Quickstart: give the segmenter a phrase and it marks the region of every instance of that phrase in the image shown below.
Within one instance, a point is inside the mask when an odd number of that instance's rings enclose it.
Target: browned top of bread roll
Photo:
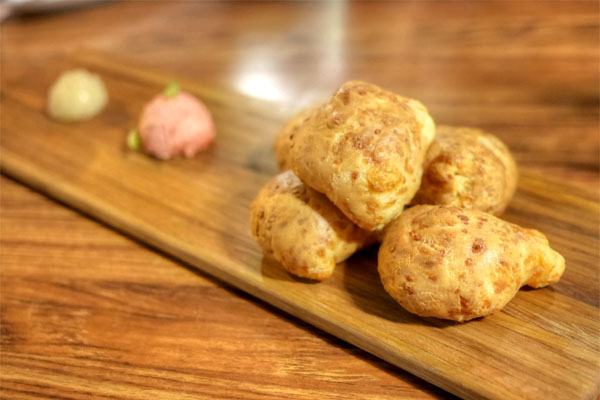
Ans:
[[[424,106],[417,101],[403,97],[365,82],[353,81],[344,84],[336,91],[331,100],[311,114],[298,128],[294,136],[290,157],[292,169],[304,183],[327,196],[347,217],[363,229],[374,230],[381,228],[396,217],[415,194],[420,184],[425,153],[435,134],[434,123]]]
[[[511,200],[516,188],[518,177],[516,164],[510,152],[503,142],[494,135],[477,129],[464,127],[438,126],[435,139],[427,152],[421,185],[411,204],[434,204],[451,205],[471,209],[478,209],[497,215],[501,214]]]

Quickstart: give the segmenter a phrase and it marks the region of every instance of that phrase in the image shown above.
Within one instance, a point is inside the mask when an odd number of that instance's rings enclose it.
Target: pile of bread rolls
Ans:
[[[299,277],[322,280],[331,275],[336,265],[359,250],[379,241],[378,270],[385,290],[407,310],[418,315],[463,321],[490,314],[506,305],[524,284],[536,288],[558,282],[564,270],[565,259],[550,247],[544,235],[535,230],[525,229],[497,218],[506,207],[515,191],[517,180],[516,164],[507,147],[494,135],[472,128],[441,126],[436,128],[433,120],[421,103],[365,82],[351,81],[342,85],[329,100],[302,111],[285,125],[275,144],[275,152],[281,172],[264,186],[251,206],[251,230],[265,254],[274,257],[289,272]]]

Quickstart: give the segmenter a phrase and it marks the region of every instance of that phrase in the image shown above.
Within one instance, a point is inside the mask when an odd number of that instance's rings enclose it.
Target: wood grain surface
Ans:
[[[533,175],[525,185],[534,187],[509,213],[511,220],[528,224],[531,218],[548,219],[548,209],[535,206],[549,197],[579,209],[578,198],[583,192],[555,184],[558,179],[591,190],[590,199],[597,200],[599,161],[598,129],[599,5],[596,1],[542,1],[327,3],[117,1],[63,12],[13,17],[0,26],[0,87],[28,80],[22,71],[34,63],[38,75],[50,57],[84,47],[99,49],[115,56],[254,97],[273,101],[268,121],[242,120],[249,127],[272,126],[262,141],[268,142],[280,120],[295,110],[329,94],[343,80],[360,77],[423,100],[439,123],[476,125],[491,130],[507,142],[522,167],[543,174],[556,192],[542,193],[550,187]],[[0,398],[350,398],[420,398],[440,394],[388,364],[374,360],[357,349],[246,297],[241,307],[239,291],[214,290],[206,297],[190,289],[177,295],[182,281],[195,286],[199,275],[170,270],[175,265],[139,246],[114,246],[103,242],[131,243],[3,179],[0,255],[1,289]],[[571,252],[568,259],[598,266],[597,244],[579,225],[578,218],[592,224],[595,219],[583,208],[576,216],[560,219],[551,212],[554,233]],[[152,281],[152,293],[166,293],[178,328],[149,333],[150,316],[142,323],[130,323],[121,305],[145,309],[153,296],[132,296],[131,284]],[[560,292],[597,306],[600,295],[597,276],[570,270],[571,281],[561,283]],[[19,100],[38,110],[44,109],[40,95],[54,78],[50,73],[20,88]],[[114,108],[125,107],[126,118],[111,111],[114,144],[143,101],[128,99]],[[241,162],[256,172],[274,168],[269,148]],[[201,332],[203,341],[178,341],[171,353],[162,345],[174,331],[188,339]],[[112,299],[95,304],[90,318],[71,318],[70,310],[88,309],[90,297]],[[7,354],[20,357],[10,368],[11,385],[6,378]],[[242,157],[216,148],[215,154],[239,161]],[[216,328],[215,314],[236,327]],[[21,127],[37,127],[37,123],[13,118]],[[235,357],[241,341],[247,343],[243,357]],[[138,375],[118,381],[115,377],[134,371]],[[163,351],[145,355],[145,348],[156,346]],[[48,367],[56,362],[69,363],[64,367]],[[117,326],[126,333],[121,336],[112,332]],[[90,290],[78,297],[82,285]],[[7,112],[1,103],[0,120]],[[295,342],[310,347],[310,354]],[[49,344],[62,338],[62,345]],[[558,391],[562,398],[574,397]]]
[[[381,399],[446,397],[441,390],[338,339],[293,318],[231,287],[219,283],[194,269],[154,252],[2,176],[0,180],[1,225],[0,234],[0,257],[3,272],[0,277],[1,317],[0,397],[4,399],[73,399],[96,398],[125,399],[270,398],[342,399],[356,396]]]
[[[465,398],[588,398],[597,394],[600,356],[598,294],[598,228],[599,206],[594,193],[555,183],[524,171],[516,197],[505,216],[508,220],[545,231],[554,247],[566,256],[568,269],[560,283],[544,290],[521,291],[502,313],[463,325],[419,318],[402,310],[383,290],[376,275],[375,250],[368,251],[339,266],[333,276],[322,284],[309,284],[292,279],[274,260],[264,258],[248,232],[248,206],[260,187],[273,172],[272,139],[281,123],[276,106],[180,78],[181,85],[201,97],[212,112],[220,135],[216,147],[192,160],[181,159],[166,163],[124,150],[125,126],[133,126],[144,101],[160,90],[170,77],[154,70],[127,64],[98,53],[80,53],[70,58],[45,59],[45,69],[34,74],[36,63],[24,68],[15,80],[5,80],[2,90],[2,168],[3,172],[165,252],[372,353],[444,389]],[[68,125],[53,122],[44,115],[44,95],[37,89],[63,69],[79,65],[102,74],[111,96],[111,103],[102,115],[88,122]]]

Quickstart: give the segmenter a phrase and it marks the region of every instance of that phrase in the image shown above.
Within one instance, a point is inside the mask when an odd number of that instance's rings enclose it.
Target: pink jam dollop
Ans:
[[[139,133],[144,151],[148,154],[164,160],[169,159],[177,155],[182,155],[190,157],[208,148],[215,139],[216,133],[211,114],[203,103],[191,94],[184,92],[180,92],[176,96],[168,98],[163,95],[157,96],[144,107],[139,123]]]

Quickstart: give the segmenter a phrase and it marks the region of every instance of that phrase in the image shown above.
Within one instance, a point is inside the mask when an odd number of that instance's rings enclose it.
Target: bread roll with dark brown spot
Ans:
[[[468,210],[450,206],[418,205],[407,210],[387,228],[379,252],[378,268],[383,285],[387,292],[407,310],[421,316],[442,318],[458,321],[464,321],[490,314],[503,308],[524,284],[536,288],[556,283],[561,277],[565,267],[565,259],[550,247],[545,235],[533,229],[525,229],[478,210]]]
[[[365,82],[351,81],[341,86],[329,101],[315,110],[297,129],[289,155],[290,165],[298,177],[307,185],[324,194],[351,220],[363,229],[373,231],[381,228],[398,216],[409,201],[413,198],[421,183],[422,167],[426,151],[435,136],[435,126],[425,107],[418,101],[403,97]]]

